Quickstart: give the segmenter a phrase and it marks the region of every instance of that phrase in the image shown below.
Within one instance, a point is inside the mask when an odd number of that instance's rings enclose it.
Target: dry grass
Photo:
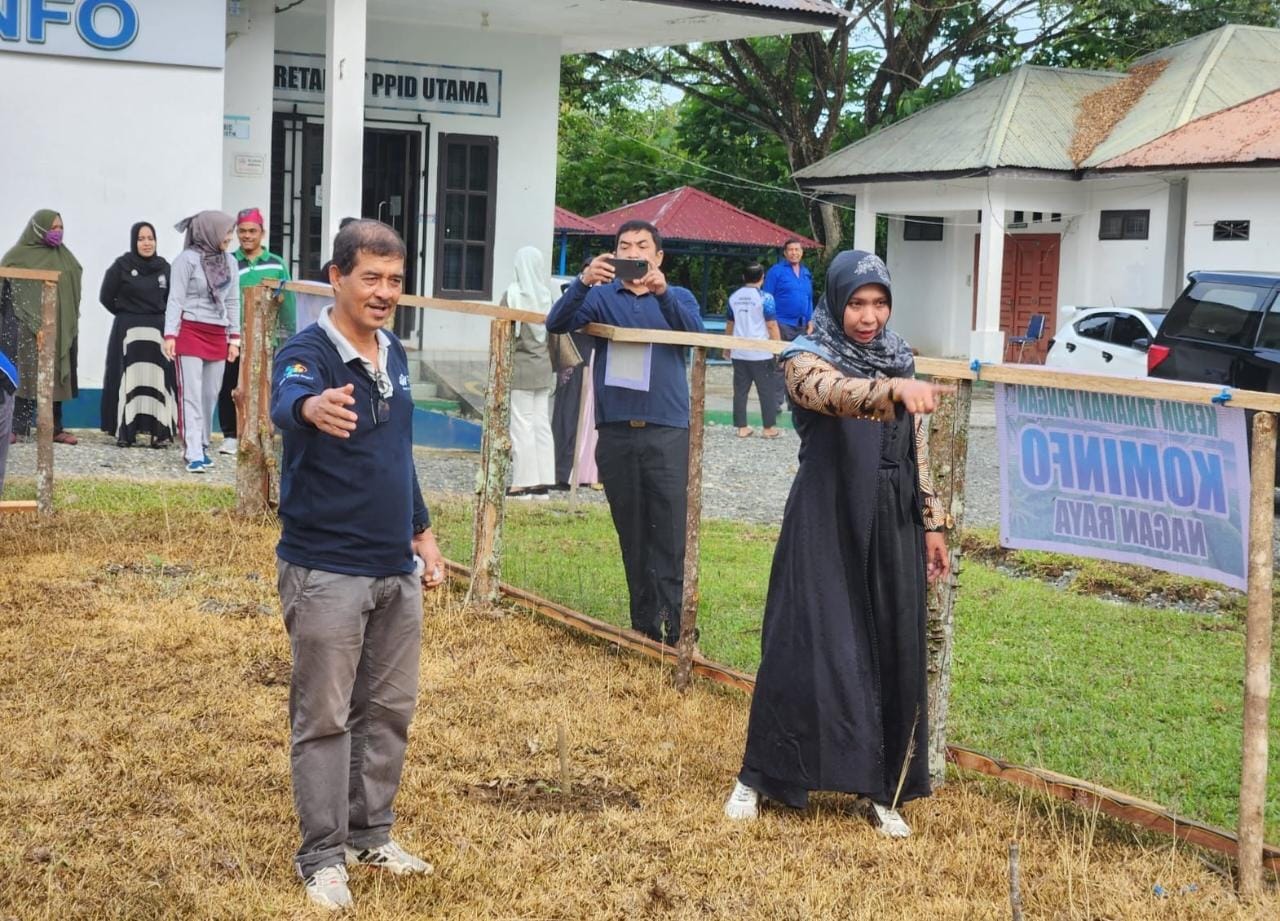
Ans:
[[[1007,917],[1007,842],[1021,843],[1022,886],[1028,919],[1275,918],[1278,903],[1243,910],[1224,881],[1187,848],[983,781],[965,780],[904,809],[918,833],[906,842],[883,841],[860,819],[847,797],[819,797],[806,815],[772,812],[749,827],[728,826],[719,811],[741,753],[748,702],[740,695],[700,684],[683,699],[669,688],[666,673],[646,662],[582,641],[530,617],[464,609],[455,596],[441,595],[428,606],[421,697],[400,797],[398,836],[436,863],[435,877],[407,882],[356,871],[352,884],[361,918],[549,918],[974,919]],[[275,610],[272,525],[236,523],[220,511],[165,509],[104,515],[68,508],[50,525],[9,519],[0,523],[5,556],[0,592],[0,919],[310,918],[289,861],[296,842],[286,747],[287,642]],[[556,804],[556,726],[566,724],[575,795],[608,799],[606,806]]]
[[[1158,59],[1132,68],[1125,77],[1083,98],[1076,117],[1075,132],[1068,152],[1077,167],[1086,160],[1130,110],[1168,65],[1168,59]]]

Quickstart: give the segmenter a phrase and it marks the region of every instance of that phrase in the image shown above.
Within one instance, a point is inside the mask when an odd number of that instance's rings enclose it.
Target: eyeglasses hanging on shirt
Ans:
[[[390,418],[391,408],[389,400],[394,395],[394,387],[390,378],[382,369],[378,369],[370,380],[375,386],[371,391],[371,414],[375,425],[387,422]]]

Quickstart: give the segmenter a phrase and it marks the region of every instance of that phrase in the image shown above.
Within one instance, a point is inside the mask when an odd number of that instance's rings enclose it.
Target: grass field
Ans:
[[[742,750],[747,699],[700,682],[684,697],[672,692],[667,674],[647,661],[578,639],[531,616],[471,610],[443,591],[426,606],[420,702],[399,800],[398,836],[436,863],[434,877],[393,881],[365,871],[352,874],[359,917],[382,919],[477,918],[995,919],[1008,917],[1006,843],[1018,840],[1028,919],[1272,919],[1280,909],[1276,896],[1245,909],[1192,849],[993,782],[963,778],[905,810],[917,833],[906,842],[888,842],[871,831],[846,797],[820,796],[806,813],[770,812],[751,827],[729,826],[719,812]],[[297,840],[288,780],[286,701],[289,663],[274,587],[275,522],[231,519],[229,491],[198,487],[59,482],[59,513],[50,524],[25,517],[0,520],[5,562],[0,577],[0,919],[245,919],[310,917],[289,864]],[[558,724],[566,726],[573,800],[561,795],[555,739]]]
[[[964,565],[956,619],[951,738],[958,743],[1021,763],[1042,766],[1160,802],[1187,816],[1234,829],[1237,814],[1243,663],[1243,629],[1239,621],[1239,597],[1202,583],[1130,567],[1042,554],[1020,554],[1015,559],[1024,570],[1049,578],[1073,564],[1079,571],[1070,591],[1038,578],[1019,578],[977,562]],[[504,580],[617,624],[627,624],[627,594],[615,536],[606,508],[587,507],[572,512],[559,505],[511,504],[505,533]],[[760,621],[777,528],[709,520],[702,530],[701,647],[709,657],[753,672],[758,662]],[[447,554],[469,560],[471,506],[457,500],[436,504],[437,527]],[[1120,603],[1097,596],[1101,592],[1144,598],[1152,594],[1192,602],[1216,596],[1225,614],[1206,614]],[[1267,840],[1280,843],[1280,745],[1272,745]],[[974,549],[989,557],[994,535],[981,534]],[[1272,707],[1272,725],[1280,739],[1280,707]]]

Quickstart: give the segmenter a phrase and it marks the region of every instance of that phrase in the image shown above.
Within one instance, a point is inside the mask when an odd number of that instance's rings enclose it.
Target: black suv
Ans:
[[[1195,271],[1188,274],[1190,283],[1173,304],[1147,350],[1147,368],[1149,377],[1208,383],[1255,391],[1280,392],[1280,272]]]

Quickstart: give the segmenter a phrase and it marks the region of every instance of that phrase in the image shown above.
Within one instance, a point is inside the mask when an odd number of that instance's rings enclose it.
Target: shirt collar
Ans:
[[[372,374],[377,370],[350,342],[334,325],[330,315],[334,305],[330,304],[323,308],[317,322],[337,350],[344,363],[349,363],[353,360],[359,360]],[[384,330],[378,329],[376,333],[379,355],[379,364],[382,369],[386,369],[386,360],[389,347],[389,338]]]

